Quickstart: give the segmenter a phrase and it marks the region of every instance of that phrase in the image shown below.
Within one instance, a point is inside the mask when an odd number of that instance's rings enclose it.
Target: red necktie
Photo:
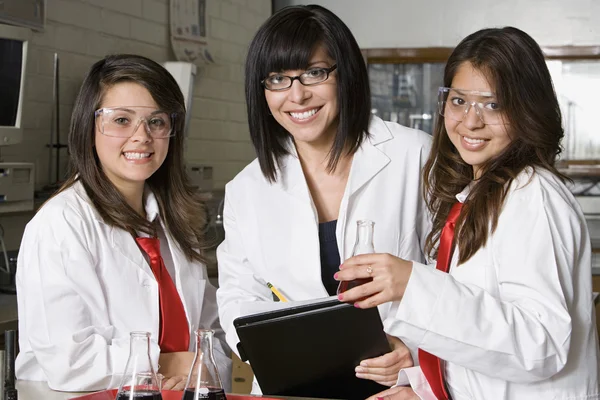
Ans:
[[[183,305],[174,283],[166,268],[160,252],[160,243],[158,238],[137,237],[136,241],[141,248],[147,253],[150,259],[150,265],[158,284],[159,288],[160,319],[159,344],[161,351],[166,353],[170,352],[187,351],[189,350],[190,333],[187,319]]]
[[[463,204],[457,201],[452,207],[441,233],[436,268],[445,272],[448,272],[453,249],[453,240],[456,220],[457,220]],[[435,395],[438,400],[448,400],[449,396],[445,388],[444,380],[440,360],[438,357],[419,348],[418,355],[420,366]]]

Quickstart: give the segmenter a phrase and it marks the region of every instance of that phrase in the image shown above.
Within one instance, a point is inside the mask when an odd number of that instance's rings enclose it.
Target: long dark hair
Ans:
[[[282,156],[288,153],[286,145],[290,137],[288,132],[270,115],[261,81],[272,72],[307,69],[312,55],[319,46],[323,46],[329,57],[337,62],[337,96],[339,108],[339,121],[336,135],[329,155],[328,170],[333,171],[343,153],[353,154],[366,136],[371,114],[370,92],[367,70],[359,46],[347,26],[332,12],[320,6],[314,5],[286,7],[275,13],[261,26],[250,44],[245,66],[245,90],[250,134],[263,174],[269,181],[274,182],[277,178],[277,167]]]
[[[485,75],[495,89],[497,99],[503,110],[511,143],[498,155],[483,165],[481,176],[473,187],[457,222],[459,263],[464,263],[486,244],[490,230],[494,232],[508,188],[517,175],[527,167],[541,167],[564,179],[554,166],[555,161],[561,150],[560,142],[563,136],[561,113],[543,53],[539,46],[528,34],[514,27],[506,27],[499,29],[484,29],[470,35],[460,42],[447,61],[444,74],[444,86],[450,87],[458,69],[463,63],[468,63]],[[426,241],[425,250],[429,255],[436,256],[437,251],[435,247],[451,207],[456,201],[455,195],[465,188],[473,179],[473,168],[463,161],[448,137],[443,117],[438,115],[430,157],[424,169],[425,185],[424,189],[428,206],[433,216],[433,228]]]
[[[72,115],[68,140],[68,146],[71,158],[69,176],[61,191],[71,186],[77,181],[81,182],[94,206],[107,224],[120,228],[135,235],[140,231],[155,236],[155,226],[129,206],[124,197],[106,176],[99,161],[94,144],[95,130],[95,120],[94,113],[100,106],[104,95],[109,88],[116,84],[124,82],[133,82],[141,85],[147,89],[161,110],[176,114],[173,124],[174,137],[170,138],[168,152],[165,160],[155,173],[145,181],[156,197],[162,218],[167,229],[188,259],[203,262],[202,248],[204,248],[202,230],[206,222],[205,209],[189,183],[184,167],[183,157],[185,113],[184,97],[177,83],[170,73],[158,63],[141,56],[124,54],[107,56],[93,65],[87,75],[76,99]]]

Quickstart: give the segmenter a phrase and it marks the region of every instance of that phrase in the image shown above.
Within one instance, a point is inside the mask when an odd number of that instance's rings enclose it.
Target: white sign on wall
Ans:
[[[170,0],[170,22],[171,42],[173,50],[177,60],[182,61],[190,62],[200,66],[207,64],[214,63],[214,60],[208,49],[208,43],[207,39],[208,31],[206,7],[206,0]]]

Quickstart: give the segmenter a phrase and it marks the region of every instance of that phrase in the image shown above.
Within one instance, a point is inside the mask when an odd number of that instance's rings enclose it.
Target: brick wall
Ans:
[[[108,53],[137,53],[161,62],[175,59],[170,47],[169,30],[169,0],[52,0],[47,3],[46,31],[33,34],[32,44],[29,53],[26,94],[24,110],[24,134],[22,143],[0,148],[0,159],[5,162],[32,162],[36,164],[36,189],[49,183],[49,151],[45,146],[50,140],[53,62],[53,56],[56,51],[60,58],[60,140],[65,144],[73,103],[78,89],[90,65]],[[271,0],[207,0],[209,49],[217,62],[213,65],[199,68],[196,80],[186,157],[189,162],[214,166],[215,186],[220,188],[255,157],[248,136],[243,89],[243,64],[248,43],[256,30],[271,13]],[[17,249],[26,223],[31,217],[31,212],[15,215],[0,215],[0,223],[4,228],[8,250]],[[60,174],[64,174],[66,167],[66,150],[62,150]]]

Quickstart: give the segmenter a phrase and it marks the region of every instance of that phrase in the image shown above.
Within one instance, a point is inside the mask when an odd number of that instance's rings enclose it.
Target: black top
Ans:
[[[336,230],[337,220],[331,221],[319,224],[319,239],[320,245],[321,271],[322,281],[329,295],[335,295],[337,291],[338,281],[334,280],[333,275],[339,271],[340,261],[340,257],[337,244],[336,235]]]

